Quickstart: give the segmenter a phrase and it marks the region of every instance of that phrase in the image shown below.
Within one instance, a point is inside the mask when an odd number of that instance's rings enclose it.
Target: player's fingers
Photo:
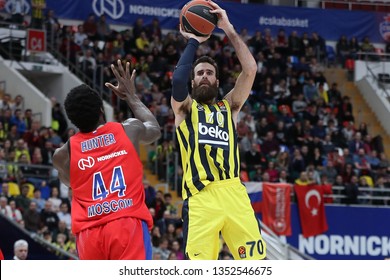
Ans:
[[[132,82],[135,80],[136,73],[136,69],[133,69],[131,76],[131,78],[130,78]]]
[[[110,89],[114,91],[115,91],[116,88],[113,84],[109,83],[105,83],[105,86]]]
[[[122,77],[125,73],[125,69],[124,71],[122,63],[120,59],[118,59],[117,62],[118,67],[119,71],[119,72],[121,75]]]
[[[128,78],[130,77],[130,63],[128,62],[126,62],[126,68],[125,77]]]
[[[210,11],[215,11],[217,9],[221,9],[221,7],[216,3],[212,1],[208,1],[210,5],[211,6],[215,9],[213,10]]]
[[[117,80],[121,77],[116,68],[112,63],[111,65],[111,69],[113,73]]]

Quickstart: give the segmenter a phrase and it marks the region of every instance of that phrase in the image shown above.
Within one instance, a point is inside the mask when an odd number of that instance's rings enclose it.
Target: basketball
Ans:
[[[198,36],[209,36],[212,32],[217,24],[218,19],[217,15],[209,12],[214,8],[208,3],[211,1],[203,0],[192,0],[183,6],[180,15],[180,23],[184,31],[194,34]]]

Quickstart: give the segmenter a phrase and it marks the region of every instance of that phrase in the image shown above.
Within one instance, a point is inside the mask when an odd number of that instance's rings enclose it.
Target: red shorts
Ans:
[[[147,223],[137,218],[128,217],[130,218],[120,218],[103,225],[84,230],[80,232],[76,235],[76,243],[79,259],[84,260],[139,260],[152,259],[152,250],[150,236]]]

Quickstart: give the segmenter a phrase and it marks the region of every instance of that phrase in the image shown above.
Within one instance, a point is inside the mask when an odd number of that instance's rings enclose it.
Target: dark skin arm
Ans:
[[[122,123],[127,135],[132,142],[139,155],[139,144],[144,143],[148,144],[158,140],[161,135],[160,127],[156,119],[152,113],[142,102],[137,96],[134,83],[135,77],[135,69],[130,76],[129,68],[130,64],[126,62],[126,70],[124,70],[120,60],[118,60],[118,66],[111,65],[111,68],[118,82],[118,86],[115,86],[110,83],[106,83],[106,86],[112,90],[119,98],[125,100],[134,114],[135,118],[130,118]],[[70,162],[68,145],[67,143],[56,150],[53,156],[53,166],[59,171],[59,178],[64,185],[70,186]]]
[[[139,142],[140,143],[150,144],[159,139],[161,135],[161,129],[154,115],[141,101],[136,94],[135,83],[134,84],[135,76],[135,70],[133,70],[130,77],[130,63],[126,62],[126,69],[124,69],[120,60],[117,60],[117,68],[113,65],[110,66],[118,82],[117,87],[109,83],[104,84],[109,88],[120,98],[126,101],[136,118],[130,118],[123,122],[123,125],[128,136],[138,151]]]

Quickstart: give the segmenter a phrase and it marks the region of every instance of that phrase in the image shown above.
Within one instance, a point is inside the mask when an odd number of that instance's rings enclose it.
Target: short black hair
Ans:
[[[217,80],[219,77],[219,71],[217,63],[216,64],[215,60],[208,56],[203,56],[199,58],[193,63],[193,65],[191,73],[191,79],[194,79],[195,75],[195,74],[194,70],[197,65],[201,63],[208,63],[214,66]]]
[[[90,132],[96,129],[99,120],[103,105],[102,99],[98,92],[94,90],[87,85],[83,84],[72,89],[68,94],[65,100],[64,104],[66,113],[70,121],[82,132]]]

